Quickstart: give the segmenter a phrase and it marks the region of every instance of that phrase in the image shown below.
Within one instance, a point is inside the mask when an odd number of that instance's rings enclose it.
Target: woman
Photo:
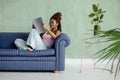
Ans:
[[[50,19],[49,26],[50,24],[50,30],[43,22],[43,28],[47,31],[41,36],[40,36],[37,30],[33,27],[30,33],[29,34],[27,41],[25,41],[21,39],[16,39],[14,43],[15,43],[15,45],[19,48],[17,49],[26,50],[33,51],[33,49],[37,50],[41,50],[49,48],[52,46],[56,38],[60,35],[61,31],[61,13],[59,12],[55,13]]]

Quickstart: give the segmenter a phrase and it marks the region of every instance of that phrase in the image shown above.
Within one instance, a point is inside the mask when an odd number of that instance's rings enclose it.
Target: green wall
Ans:
[[[120,27],[120,14],[119,16],[120,10],[120,0],[0,0],[0,32],[29,32],[31,29],[32,20],[40,16],[43,18],[44,24],[45,22],[48,26],[49,20],[49,18],[56,12],[61,12],[63,16],[62,17],[62,31],[70,36],[71,40],[71,45],[67,48],[66,49],[66,58],[81,58],[81,56],[83,48],[82,43],[82,39],[84,36],[84,34],[91,33],[93,28],[93,27],[90,23],[90,18],[89,20],[88,15],[92,10],[91,5],[94,3],[99,3],[102,8],[107,11],[105,14],[104,19],[104,23],[101,24],[103,30],[119,27]],[[88,49],[87,50],[85,46],[84,51],[85,49],[84,58],[91,58],[91,56],[94,52],[94,47],[91,47]]]

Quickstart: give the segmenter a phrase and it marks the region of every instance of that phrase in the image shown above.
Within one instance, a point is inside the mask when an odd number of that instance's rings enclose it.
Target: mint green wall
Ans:
[[[92,25],[90,23],[90,18],[89,20],[88,15],[92,10],[91,5],[94,3],[99,3],[102,8],[107,11],[105,14],[104,19],[104,23],[101,24],[103,30],[118,27],[120,27],[120,14],[119,16],[120,10],[120,0],[0,0],[0,32],[29,32],[31,28],[32,20],[37,17],[42,16],[44,23],[46,23],[48,26],[49,20],[49,19],[53,13],[58,12],[58,11],[62,13],[62,28],[63,32],[68,34],[70,36],[71,40],[71,45],[67,48],[66,49],[66,57],[69,58],[80,58],[80,57],[82,53],[82,38],[84,35],[82,34],[88,33],[93,29]],[[94,48],[88,48],[90,49],[85,49],[85,51],[84,58],[91,58],[91,56],[94,52]]]

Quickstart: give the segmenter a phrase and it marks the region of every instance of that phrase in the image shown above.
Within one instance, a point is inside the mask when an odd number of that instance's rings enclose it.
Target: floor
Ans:
[[[81,60],[77,59],[66,59],[66,62],[65,71],[61,71],[59,74],[55,74],[51,72],[0,72],[0,80],[114,80],[114,72],[112,75],[109,71],[95,68],[94,63],[93,65],[91,61],[91,63],[83,62],[83,65],[79,64],[81,63]],[[119,75],[116,79],[116,80],[120,80],[120,76]],[[89,59],[88,61],[90,61]]]

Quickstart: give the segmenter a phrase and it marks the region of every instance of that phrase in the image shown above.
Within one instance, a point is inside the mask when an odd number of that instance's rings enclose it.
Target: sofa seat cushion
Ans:
[[[54,57],[25,57],[13,56],[9,57],[11,56],[3,56],[5,57],[0,57],[0,61],[55,61],[57,59]]]
[[[0,56],[14,56],[18,55],[18,49],[0,49]]]
[[[35,50],[31,51],[25,50],[19,50],[18,53],[19,56],[38,56],[36,57],[41,56],[51,56],[55,55],[55,50],[53,49],[49,49],[45,50]]]

